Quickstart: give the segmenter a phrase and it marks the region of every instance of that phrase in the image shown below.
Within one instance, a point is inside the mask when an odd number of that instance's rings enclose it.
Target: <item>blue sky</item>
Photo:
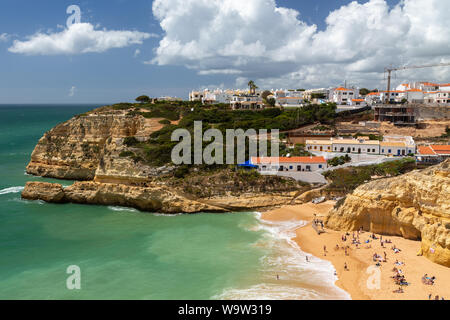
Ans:
[[[430,6],[436,5],[436,13],[430,11],[422,18],[418,0],[404,0],[411,3],[391,13],[398,1],[371,0],[353,4],[344,0],[297,1],[287,0],[251,0],[247,7],[234,0],[218,1],[194,0],[158,0],[152,9],[153,1],[145,0],[74,1],[56,0],[1,0],[0,8],[0,103],[103,103],[129,101],[143,93],[153,96],[172,95],[186,98],[189,90],[210,86],[227,88],[244,85],[248,79],[254,79],[262,87],[270,88],[287,87],[310,87],[338,85],[345,80],[360,86],[378,86],[382,84],[382,66],[389,64],[423,63],[448,61],[450,50],[447,43],[435,43],[441,38],[419,39],[432,43],[439,51],[412,54],[418,39],[407,36],[416,32],[407,19],[415,15],[427,21],[440,11],[449,12],[438,6],[436,1],[426,2]],[[39,37],[30,42],[29,37],[38,33],[58,36],[66,30],[67,10],[69,5],[78,5],[82,12],[81,21],[87,29],[79,30],[73,38],[55,40],[49,45],[45,37]],[[128,32],[120,38],[126,43],[105,45],[103,35],[98,34],[91,44],[86,44],[89,31],[88,24],[96,31],[107,30],[111,43],[116,43],[117,31]],[[386,21],[387,39],[383,40],[383,29],[373,30],[366,15],[373,13],[375,21]],[[443,72],[428,74],[421,72],[401,75],[414,78],[428,77],[432,80],[448,80]],[[436,16],[433,28],[447,29],[448,23]],[[279,12],[279,8],[293,9],[299,12],[298,17],[291,16],[292,10]],[[327,25],[326,18],[334,11],[335,18]],[[400,48],[395,45],[399,39],[406,42]],[[62,42],[66,48],[57,51]],[[23,46],[15,45],[13,41],[20,41]],[[387,49],[379,49],[383,42]],[[165,47],[159,44],[164,39]]]

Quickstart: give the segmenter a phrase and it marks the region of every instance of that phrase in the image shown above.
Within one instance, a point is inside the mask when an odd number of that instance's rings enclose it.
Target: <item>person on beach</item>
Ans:
[[[326,256],[326,252],[327,252],[325,244],[323,248],[324,252],[324,256]]]
[[[277,281],[278,280],[280,279],[278,273],[276,277],[277,277]]]
[[[344,264],[344,269],[345,271],[349,271],[346,261]]]

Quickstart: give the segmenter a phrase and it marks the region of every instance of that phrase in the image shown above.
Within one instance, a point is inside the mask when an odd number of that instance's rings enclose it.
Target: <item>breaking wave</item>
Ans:
[[[230,299],[243,300],[303,300],[350,299],[350,295],[335,285],[336,278],[333,265],[329,262],[315,257],[303,252],[294,240],[295,230],[306,225],[306,221],[292,221],[274,222],[262,220],[260,213],[254,213],[259,223],[255,226],[251,226],[247,230],[258,232],[263,232],[262,238],[253,245],[267,249],[267,254],[262,258],[260,267],[262,275],[261,283],[242,288],[227,288],[221,293],[212,297],[212,299],[226,300]]]
[[[24,187],[20,186],[16,186],[18,187],[12,187],[0,190],[0,195],[3,195],[13,193],[19,193],[23,191],[24,189]]]

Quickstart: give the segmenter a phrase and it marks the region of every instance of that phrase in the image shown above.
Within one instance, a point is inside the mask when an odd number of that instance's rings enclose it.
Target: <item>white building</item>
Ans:
[[[330,93],[329,100],[339,105],[346,105],[350,100],[359,98],[359,93],[357,89],[353,88],[350,89],[348,88],[339,87],[334,89],[330,90]]]
[[[265,108],[263,102],[259,96],[240,96],[236,95],[232,97],[230,104],[230,105],[233,110],[241,110],[239,109],[247,110],[251,110],[261,109]]]
[[[288,108],[291,107],[302,107],[304,102],[303,98],[299,97],[294,97],[288,96],[290,97],[277,98],[276,101],[277,105]]]
[[[217,90],[213,92],[205,92],[204,96],[201,101],[205,104],[206,103],[212,104],[217,103],[230,103],[232,100],[233,95],[226,91],[218,90]]]
[[[328,140],[306,140],[306,150],[313,152],[330,152],[343,153],[362,154],[383,155],[404,156],[415,153],[415,143],[412,137],[408,136],[384,136],[383,141],[373,140],[369,140],[368,138],[361,137],[357,139],[347,138],[332,138]]]
[[[377,104],[382,102],[381,97],[381,93],[379,92],[372,92],[370,93],[369,93],[365,96],[365,100],[367,104],[371,106],[372,105]]]
[[[309,172],[327,169],[328,168],[327,161],[322,157],[251,157],[251,164],[258,166],[258,170],[263,172],[270,171],[293,172]]]
[[[347,100],[347,105],[352,106],[362,107],[366,107],[367,105],[367,101],[366,103],[365,99],[352,99],[348,101]]]
[[[204,96],[204,92],[196,91],[191,91],[189,94],[189,101],[202,101],[202,100]]]

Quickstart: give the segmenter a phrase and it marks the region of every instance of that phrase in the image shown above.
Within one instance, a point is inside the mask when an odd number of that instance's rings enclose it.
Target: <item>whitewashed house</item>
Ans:
[[[251,157],[251,164],[257,166],[259,171],[266,172],[266,171],[289,172],[310,172],[327,169],[328,167],[327,162],[324,157]]]
[[[351,88],[352,89],[342,87],[338,87],[338,88],[333,89],[330,91],[330,95],[329,100],[339,105],[347,105],[350,100],[359,98],[359,92],[357,89]]]

